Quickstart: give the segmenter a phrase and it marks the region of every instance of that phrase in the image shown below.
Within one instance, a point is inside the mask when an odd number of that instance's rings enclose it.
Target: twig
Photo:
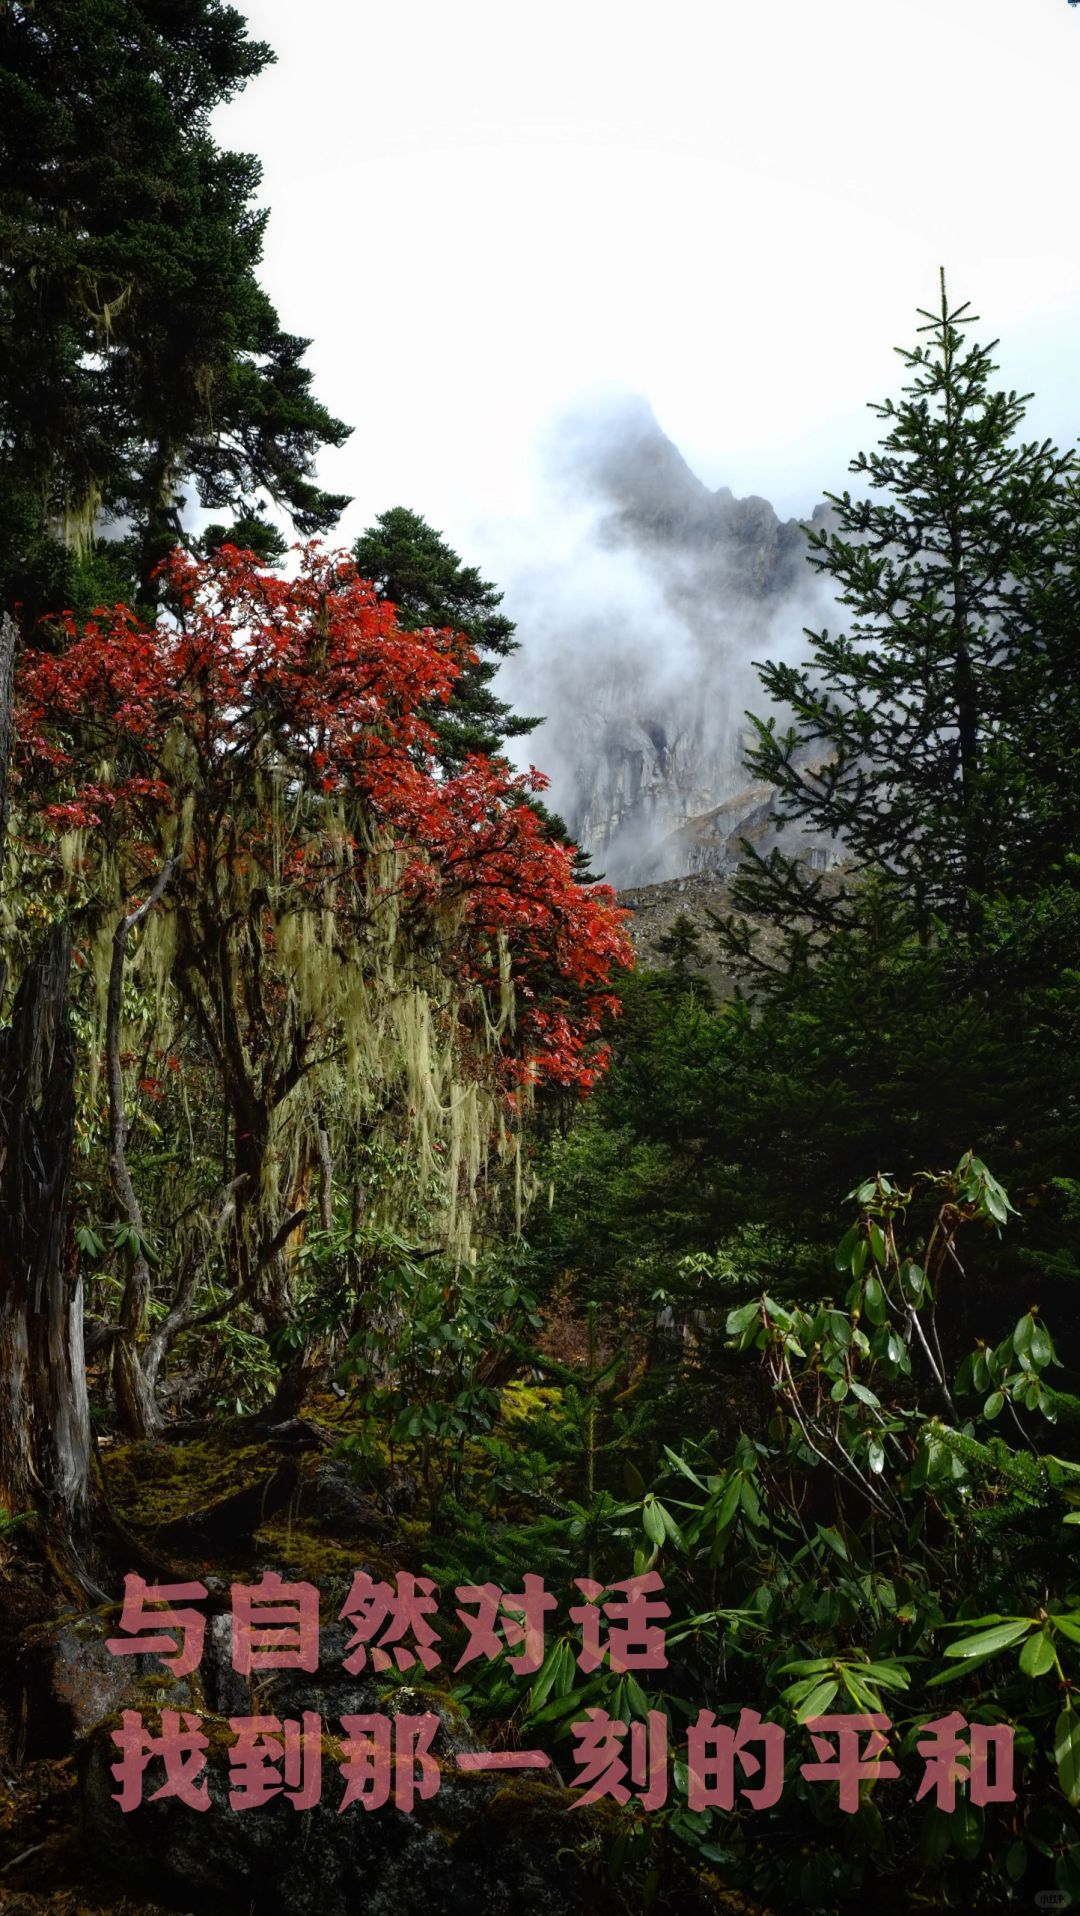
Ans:
[[[0,1866],[0,1875],[15,1868],[29,1857],[46,1847],[46,1843],[43,1841],[30,1846],[6,1863]]]

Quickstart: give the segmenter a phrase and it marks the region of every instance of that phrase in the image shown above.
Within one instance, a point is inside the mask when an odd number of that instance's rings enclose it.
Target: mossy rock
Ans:
[[[20,1665],[25,1711],[27,1755],[32,1759],[65,1755],[76,1738],[87,1733],[102,1718],[124,1707],[135,1707],[133,1699],[144,1694],[148,1684],[176,1699],[176,1707],[193,1707],[203,1696],[197,1676],[178,1678],[162,1669],[160,1657],[142,1652],[117,1657],[105,1647],[107,1638],[117,1633],[120,1607],[112,1604],[82,1616],[68,1616],[31,1628],[22,1638]]]
[[[123,1518],[137,1528],[153,1530],[199,1511],[227,1496],[249,1488],[271,1473],[281,1458],[265,1442],[252,1442],[249,1431],[243,1443],[226,1425],[220,1433],[184,1442],[146,1440],[109,1448],[101,1457],[109,1494]]]

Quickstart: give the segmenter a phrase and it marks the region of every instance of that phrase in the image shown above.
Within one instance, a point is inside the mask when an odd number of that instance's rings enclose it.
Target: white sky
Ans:
[[[323,457],[322,483],[356,495],[339,535],[350,540],[382,509],[402,503],[425,514],[472,563],[500,550],[499,521],[529,514],[530,448],[543,425],[596,381],[626,385],[648,396],[664,428],[708,484],[768,495],[782,515],[807,512],[825,489],[844,489],[848,459],[876,436],[865,402],[897,392],[901,370],[891,347],[913,342],[916,307],[933,304],[939,263],[982,319],[978,338],[1001,337],[1002,382],[1035,392],[1031,430],[1068,442],[1080,435],[1080,200],[1076,185],[1080,15],[1062,0],[669,0],[664,8],[621,0],[415,0],[353,6],[345,0],[238,0],[254,36],[271,42],[279,60],[216,118],[220,143],[261,156],[270,218],[262,277],[288,330],[311,336],[317,396],[356,429],[343,450]]]

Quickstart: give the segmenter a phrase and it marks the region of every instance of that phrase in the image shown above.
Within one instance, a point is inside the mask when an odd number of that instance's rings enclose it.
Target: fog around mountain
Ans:
[[[552,778],[551,802],[616,885],[646,883],[692,870],[730,868],[746,820],[764,825],[770,794],[750,788],[741,757],[748,731],[747,710],[768,711],[752,662],[766,656],[799,656],[804,629],[829,623],[831,603],[806,557],[806,527],[797,520],[780,521],[767,500],[709,488],[694,474],[641,397],[623,393],[599,397],[557,423],[543,448],[539,512],[501,558],[506,609],[517,622],[521,649],[499,680],[520,710],[543,713],[546,721],[527,743],[527,755]],[[821,524],[828,508],[817,506],[808,523]]]

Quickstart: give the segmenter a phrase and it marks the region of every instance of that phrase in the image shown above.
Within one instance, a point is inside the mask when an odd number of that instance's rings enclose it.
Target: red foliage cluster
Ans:
[[[452,954],[456,975],[493,990],[495,934],[505,934],[518,1007],[516,1037],[503,1048],[506,1077],[588,1088],[605,1060],[596,1035],[612,1001],[609,986],[614,965],[630,963],[629,945],[611,888],[574,882],[571,849],[551,841],[528,799],[547,783],[540,774],[515,775],[502,763],[474,755],[455,778],[438,776],[425,709],[448,699],[469,648],[452,632],[405,632],[346,557],[326,555],[314,544],[304,549],[298,576],[288,579],[261,569],[254,555],[225,546],[207,562],[174,553],[165,570],[171,615],[149,629],[125,606],[99,610],[81,629],[68,619],[69,646],[61,655],[25,654],[17,688],[18,771],[25,804],[58,830],[102,826],[134,856],[133,887],[160,864],[163,823],[185,797],[194,796],[199,816],[243,820],[238,840],[246,857],[269,863],[272,827],[256,801],[271,777],[284,785],[290,807],[340,794],[363,822],[350,842],[358,870],[367,856],[373,827],[403,849],[402,906],[416,915],[418,934],[433,911],[451,903],[460,907]],[[287,880],[300,889],[326,884],[325,855],[316,830],[297,834],[286,859]]]

